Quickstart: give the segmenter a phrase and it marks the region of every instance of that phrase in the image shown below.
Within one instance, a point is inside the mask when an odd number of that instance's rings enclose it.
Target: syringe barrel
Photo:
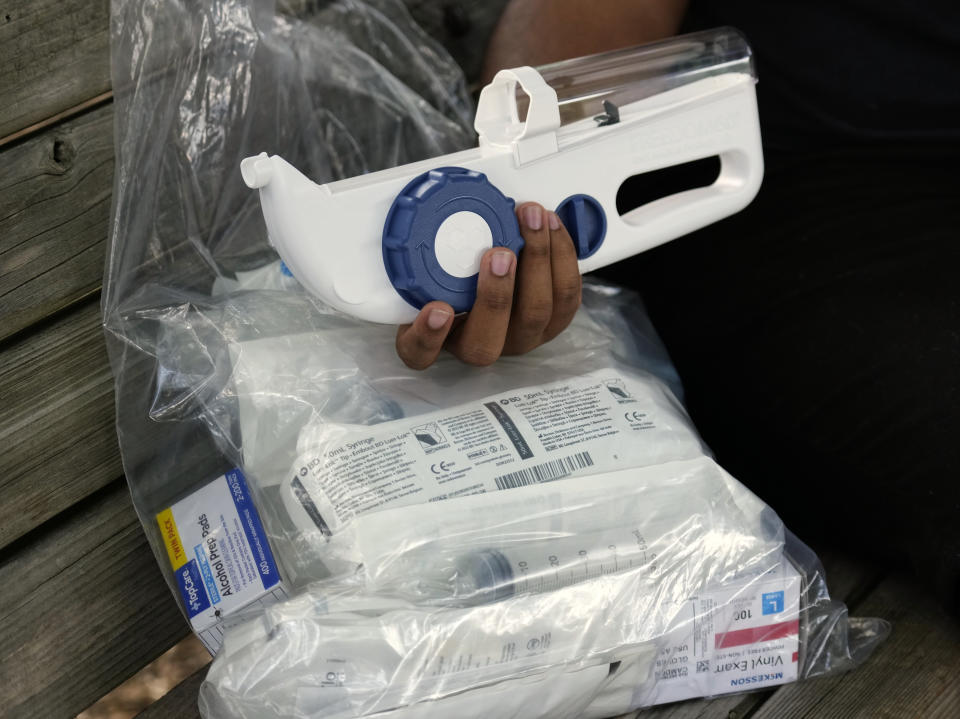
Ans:
[[[556,537],[517,543],[465,553],[457,561],[452,598],[458,603],[472,604],[496,601],[521,593],[551,591],[601,576],[639,568],[655,572],[657,551],[637,527],[620,527],[598,532],[579,534],[562,534]]]

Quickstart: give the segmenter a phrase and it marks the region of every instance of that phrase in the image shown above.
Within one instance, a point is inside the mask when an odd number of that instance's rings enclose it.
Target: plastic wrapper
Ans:
[[[239,159],[261,149],[290,158],[316,181],[328,181],[460,149],[474,142],[462,74],[445,52],[416,26],[398,0],[270,3],[248,0],[114,1],[111,34],[116,110],[117,164],[110,252],[103,299],[104,321],[117,390],[118,434],[133,499],[164,575],[192,625],[217,655],[200,693],[205,717],[608,717],[657,702],[770,686],[854,667],[886,633],[883,621],[849,619],[842,604],[831,600],[816,556],[785,530],[775,513],[714,462],[682,407],[680,383],[635,294],[588,280],[581,309],[568,331],[529,354],[473,369],[446,355],[425,373],[409,370],[396,358],[393,329],[343,317],[303,291],[270,249],[256,199],[240,182]]]

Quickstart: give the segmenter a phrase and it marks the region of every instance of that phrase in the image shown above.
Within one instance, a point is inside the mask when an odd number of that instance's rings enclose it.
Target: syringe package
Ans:
[[[168,584],[192,627],[216,655],[200,694],[201,713],[212,717],[408,717],[605,718],[657,703],[771,686],[855,667],[886,633],[883,621],[848,619],[844,605],[829,598],[820,564],[767,506],[715,463],[683,408],[679,381],[635,293],[585,279],[582,308],[567,331],[533,352],[474,369],[444,354],[427,372],[410,371],[396,357],[394,328],[333,307],[291,275],[268,243],[258,197],[241,182],[240,161],[262,150],[285,158],[319,184],[470,148],[470,104],[459,69],[394,0],[296,5],[215,0],[191,4],[114,0],[112,30],[117,122],[117,182],[103,307],[118,396],[118,434],[134,502]],[[322,238],[338,264],[350,259],[349,238]]]

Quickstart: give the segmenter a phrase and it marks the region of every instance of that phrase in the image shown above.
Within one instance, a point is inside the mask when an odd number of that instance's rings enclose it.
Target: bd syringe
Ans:
[[[469,606],[494,602],[517,595],[549,593],[586,582],[605,586],[613,576],[627,575],[655,593],[670,587],[680,597],[694,596],[704,586],[720,583],[775,564],[783,545],[782,523],[768,516],[763,503],[730,479],[709,457],[595,475],[586,480],[570,480],[448,500],[443,503],[425,503],[359,516],[353,526],[358,554],[362,559],[367,590],[405,598],[418,604]]]
[[[782,544],[782,539],[766,529],[761,521],[755,536],[734,527],[713,528],[693,513],[672,523],[652,522],[614,527],[592,532],[537,532],[485,544],[463,544],[441,550],[433,544],[429,559],[419,554],[417,581],[392,586],[402,594],[410,590],[419,600],[446,606],[470,606],[495,602],[518,595],[546,593],[610,575],[634,571],[639,582],[653,591],[662,583],[679,582],[690,595],[706,584],[726,581],[765,569]],[[741,561],[745,551],[752,552],[750,562]]]
[[[656,575],[658,553],[664,537],[651,541],[638,527],[618,527],[596,532],[579,534],[561,533],[525,541],[505,542],[497,547],[466,551],[454,560],[452,570],[445,577],[447,601],[456,605],[478,604],[501,600],[517,594],[547,592],[607,575],[636,569],[644,571],[652,578]]]

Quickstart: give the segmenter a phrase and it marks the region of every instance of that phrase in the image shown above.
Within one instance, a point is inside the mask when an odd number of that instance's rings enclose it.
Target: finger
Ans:
[[[429,367],[436,359],[449,333],[454,315],[453,309],[449,304],[441,302],[431,302],[423,307],[413,323],[400,326],[397,333],[396,342],[397,353],[407,366],[419,370]]]
[[[582,294],[582,280],[575,246],[568,232],[556,214],[548,211],[545,218],[550,229],[551,242],[552,314],[550,321],[543,332],[542,341],[546,342],[555,337],[569,325],[580,306]]]
[[[516,288],[510,324],[504,349],[505,353],[514,354],[525,353],[542,343],[542,335],[552,317],[553,291],[551,277],[551,238],[545,210],[538,203],[525,203],[518,208],[517,215],[524,241],[524,246],[518,262]]]
[[[466,363],[479,366],[488,366],[498,359],[502,352],[510,319],[517,262],[514,254],[505,248],[493,248],[483,256],[478,277],[477,295],[476,300],[465,321],[451,332],[447,347],[453,354]]]

